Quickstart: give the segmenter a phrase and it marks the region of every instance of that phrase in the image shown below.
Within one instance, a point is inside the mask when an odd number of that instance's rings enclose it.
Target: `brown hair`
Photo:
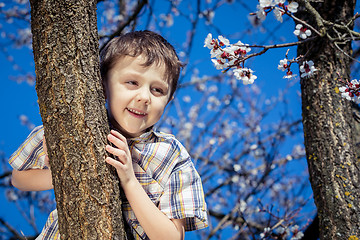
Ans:
[[[151,31],[146,30],[140,31],[130,32],[112,39],[103,49],[100,54],[100,67],[102,82],[106,81],[107,75],[109,71],[116,63],[119,59],[125,56],[137,57],[141,55],[145,57],[145,61],[144,66],[147,67],[155,63],[159,65],[165,64],[165,78],[170,86],[170,99],[171,99],[177,87],[179,77],[181,68],[183,66],[179,59],[173,46],[160,35]]]

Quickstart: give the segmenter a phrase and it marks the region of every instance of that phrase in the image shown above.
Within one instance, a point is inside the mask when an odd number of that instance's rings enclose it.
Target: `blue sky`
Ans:
[[[0,101],[1,101],[0,109],[3,115],[0,119],[0,150],[4,152],[6,159],[10,156],[22,142],[30,132],[28,126],[22,124],[20,116],[26,116],[31,123],[35,125],[41,125],[41,119],[37,102],[37,97],[34,85],[25,82],[19,83],[12,80],[12,77],[20,74],[18,69],[14,69],[12,64],[7,61],[6,56],[0,53],[1,73]],[[264,24],[263,33],[261,29],[253,29],[250,34],[246,29],[251,29],[251,25],[248,19],[248,12],[238,5],[237,7],[229,6],[224,6],[217,12],[214,20],[218,26],[220,26],[223,33],[234,43],[240,40],[245,43],[255,44],[254,43],[262,44],[267,41],[269,33],[273,35],[277,40],[284,41],[296,41],[296,37],[292,35],[294,24],[290,21],[285,20],[285,24],[281,25],[273,19],[272,14]],[[277,65],[280,59],[284,58],[286,49],[276,49],[271,51],[265,55],[259,57],[255,60],[249,60],[248,63],[258,77],[256,81],[257,86],[262,90],[264,99],[278,94],[279,90],[284,89],[289,82],[282,78],[285,74],[277,69]],[[210,75],[218,73],[211,63],[208,49],[203,47],[203,42],[209,31],[205,24],[204,27],[197,29],[197,33],[190,61],[195,63],[200,72],[206,73]],[[34,66],[32,52],[27,47],[19,49],[9,49],[15,60],[21,67],[24,72],[34,72]],[[0,193],[0,200],[1,204],[0,211],[0,216],[5,218],[18,229],[23,229],[23,222],[19,220],[21,215],[16,211],[12,211],[16,206],[6,202],[4,194]],[[165,30],[163,35],[179,50],[182,44],[185,40],[186,35],[183,30],[190,24],[186,21],[175,21],[176,24],[172,30]],[[292,112],[294,119],[300,117],[301,113],[301,105],[299,95],[299,83],[296,83],[290,90],[288,97],[289,103],[289,109],[276,109],[272,114],[276,115],[286,111]],[[38,222],[39,229],[41,229],[45,220],[48,215],[41,215]],[[245,6],[255,11],[257,1],[252,1]],[[161,8],[168,8],[160,2],[153,8],[162,12]],[[296,55],[296,49],[292,48],[289,55],[290,57]],[[4,27],[3,30],[9,30],[5,22],[1,23]],[[179,92],[179,97],[189,93],[184,92]],[[213,36],[217,38],[217,33],[213,31]],[[29,229],[24,229],[24,232],[28,233]],[[293,72],[297,72],[297,67],[295,67]],[[285,40],[282,36],[286,36]]]

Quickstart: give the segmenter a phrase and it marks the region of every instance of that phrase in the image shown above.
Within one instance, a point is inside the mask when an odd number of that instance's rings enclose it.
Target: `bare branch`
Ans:
[[[137,18],[143,8],[148,2],[148,0],[143,0],[139,1],[133,12],[133,14],[129,16],[127,20],[122,23],[115,32],[114,32],[109,36],[108,37],[109,39],[104,43],[100,49],[100,51],[105,47],[108,42],[115,37],[121,34],[125,27],[129,26],[129,24]]]
[[[14,235],[14,237],[10,239],[28,240],[31,240],[36,238],[34,237],[27,237],[23,235],[24,234],[18,232],[18,231],[5,221],[1,218],[0,219],[0,224],[2,225],[10,232]]]

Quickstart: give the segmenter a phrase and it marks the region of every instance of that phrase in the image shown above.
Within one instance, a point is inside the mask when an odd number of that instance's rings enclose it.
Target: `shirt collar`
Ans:
[[[129,138],[128,141],[134,142],[136,143],[147,142],[152,139],[155,138],[165,138],[169,137],[170,134],[168,134],[155,130],[153,128],[148,131],[144,133],[137,137],[133,138]]]

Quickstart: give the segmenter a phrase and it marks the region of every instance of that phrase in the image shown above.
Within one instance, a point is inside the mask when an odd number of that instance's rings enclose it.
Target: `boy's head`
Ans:
[[[160,35],[151,31],[146,30],[144,31],[140,31],[130,32],[112,39],[103,49],[100,54],[100,70],[103,83],[107,82],[108,73],[111,68],[116,64],[118,60],[126,56],[136,57],[141,56],[145,58],[144,66],[148,67],[153,64],[160,65],[164,64],[165,68],[165,74],[164,78],[168,83],[170,87],[170,102],[177,87],[177,86],[181,68],[183,66],[179,59],[173,46],[165,39]]]
[[[149,130],[160,118],[167,104],[172,98],[176,88],[181,66],[180,62],[173,47],[163,38],[158,34],[148,31],[142,31],[140,32],[132,32],[111,40],[101,53],[101,73],[108,103],[108,109],[110,121],[114,127],[118,129],[127,137],[136,137]]]

